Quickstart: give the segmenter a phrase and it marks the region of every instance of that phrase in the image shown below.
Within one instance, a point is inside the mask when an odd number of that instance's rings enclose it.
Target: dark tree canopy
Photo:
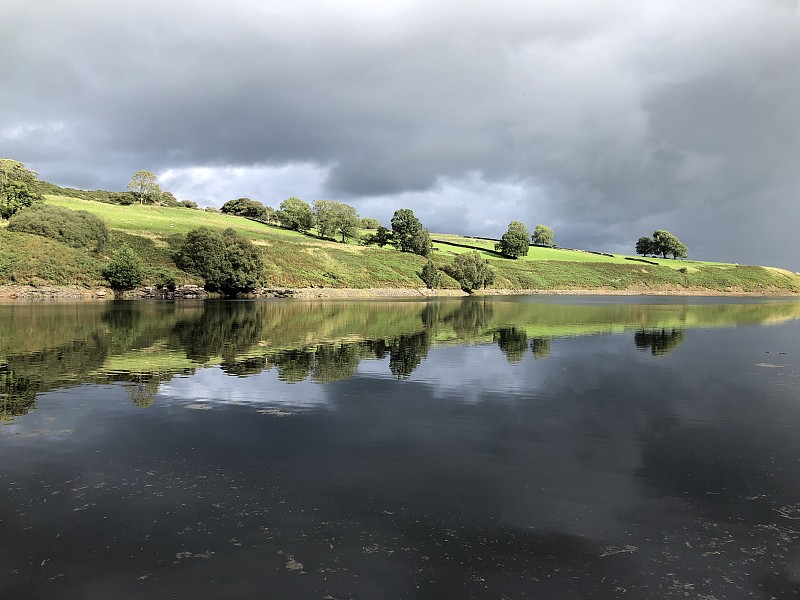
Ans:
[[[654,243],[652,239],[648,237],[644,236],[638,239],[635,246],[636,253],[645,256],[654,253]]]
[[[678,238],[668,231],[664,230],[656,230],[653,234],[653,254],[661,254],[663,258],[667,258],[667,254],[671,254],[674,259],[687,257],[688,249]]]
[[[231,295],[252,290],[260,284],[263,267],[263,260],[260,250],[247,239],[239,235],[231,228],[221,232],[203,227],[190,231],[180,245],[175,255],[176,264],[184,270],[204,278],[206,290],[220,292],[226,295]]]
[[[111,288],[116,292],[133,289],[142,284],[144,277],[144,269],[141,260],[131,248],[126,245],[123,245],[115,251],[112,258],[103,271],[103,275],[109,282]]]
[[[429,259],[420,272],[420,277],[429,289],[433,289],[439,286],[440,280],[440,274],[435,264]]]
[[[245,197],[232,200],[225,203],[221,208],[221,213],[236,215],[254,219],[262,220],[265,214],[266,208],[262,203]]]
[[[27,169],[23,163],[10,159],[0,159],[0,217],[7,219],[20,210],[42,202],[42,197],[36,190],[37,182],[37,174]]]
[[[495,245],[495,249],[510,258],[517,258],[525,256],[528,254],[530,234],[524,224],[518,221],[513,221],[509,224],[507,232],[503,234],[500,242]]]
[[[375,244],[381,247],[383,247],[392,241],[392,232],[388,229],[379,225],[375,233],[365,237],[364,244],[369,245]]]
[[[401,251],[408,252],[413,251],[414,239],[423,229],[421,222],[415,216],[412,210],[408,209],[398,209],[394,214],[391,220],[393,242]]]

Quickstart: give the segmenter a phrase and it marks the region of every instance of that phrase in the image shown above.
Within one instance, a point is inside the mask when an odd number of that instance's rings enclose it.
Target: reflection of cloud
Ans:
[[[204,402],[226,404],[259,404],[289,406],[304,408],[326,405],[328,401],[325,386],[312,383],[308,380],[290,384],[279,381],[276,370],[271,370],[247,377],[232,377],[223,373],[219,367],[198,370],[192,377],[177,377],[162,385],[159,392],[159,398],[165,397],[175,402],[184,401],[194,403]]]

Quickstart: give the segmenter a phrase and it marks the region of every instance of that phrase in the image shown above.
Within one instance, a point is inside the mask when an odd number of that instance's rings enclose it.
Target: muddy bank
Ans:
[[[464,297],[470,295],[463,291],[455,289],[401,288],[312,288],[279,289],[265,288],[244,297],[251,298],[339,299],[401,298]],[[720,290],[675,288],[634,288],[622,289],[589,289],[542,290],[532,289],[486,289],[475,291],[474,296],[521,295],[609,295],[632,296],[638,295],[691,296],[799,296],[786,290],[772,289],[755,292],[745,292],[739,289]],[[100,287],[85,288],[78,286],[35,286],[8,285],[0,287],[0,301],[29,300],[93,300],[98,301],[113,300],[116,296],[110,288]],[[170,293],[146,287],[125,293],[122,297],[126,299],[190,299],[214,297],[197,286],[188,286]]]

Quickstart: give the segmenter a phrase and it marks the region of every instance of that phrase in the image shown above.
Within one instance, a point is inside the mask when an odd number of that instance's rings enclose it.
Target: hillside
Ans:
[[[179,270],[171,259],[170,238],[201,226],[220,229],[231,227],[261,247],[266,258],[265,283],[273,287],[305,288],[310,287],[341,288],[423,288],[418,274],[426,261],[421,257],[389,247],[381,248],[339,243],[234,216],[181,207],[118,205],[65,196],[45,195],[45,203],[76,210],[84,210],[99,215],[111,229],[111,240],[99,254],[73,249],[50,239],[0,229],[0,285],[72,285],[86,287],[103,286],[102,266],[115,248],[124,243],[134,248],[147,265],[146,284],[155,285],[166,276],[174,277],[180,283],[203,283],[195,277]],[[434,241],[433,261],[440,268],[452,262],[454,256],[476,247],[497,272],[493,288],[511,290],[578,290],[652,292],[691,292],[800,293],[800,275],[775,268],[694,261],[629,257],[572,250],[531,247],[528,256],[518,260],[503,258],[493,251],[493,240],[432,233]],[[458,283],[443,273],[442,288],[459,289]]]

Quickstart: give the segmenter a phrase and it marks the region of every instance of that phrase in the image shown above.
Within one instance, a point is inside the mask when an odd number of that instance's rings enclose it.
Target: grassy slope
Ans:
[[[148,265],[148,284],[158,281],[160,271],[170,272],[180,282],[200,283],[197,279],[177,270],[170,257],[168,237],[202,226],[217,228],[232,227],[264,248],[267,259],[266,278],[270,285],[292,287],[316,286],[361,288],[376,287],[420,287],[422,283],[417,274],[425,262],[424,258],[390,249],[336,243],[237,217],[191,209],[142,206],[121,206],[60,196],[46,196],[47,203],[73,209],[90,211],[102,217],[112,230],[112,239],[105,251],[106,256],[122,242],[132,245]],[[480,247],[497,272],[494,288],[560,290],[578,289],[621,290],[703,289],[752,292],[782,290],[800,293],[800,276],[783,270],[718,263],[652,259],[653,265],[585,252],[532,247],[527,257],[516,261],[498,257],[490,240],[438,234],[433,238]],[[106,258],[70,249],[54,241],[0,229],[0,283],[67,284],[100,285],[102,265]],[[438,242],[432,258],[440,268],[450,263],[455,255],[468,249]],[[442,287],[457,288],[456,282],[444,275]]]

